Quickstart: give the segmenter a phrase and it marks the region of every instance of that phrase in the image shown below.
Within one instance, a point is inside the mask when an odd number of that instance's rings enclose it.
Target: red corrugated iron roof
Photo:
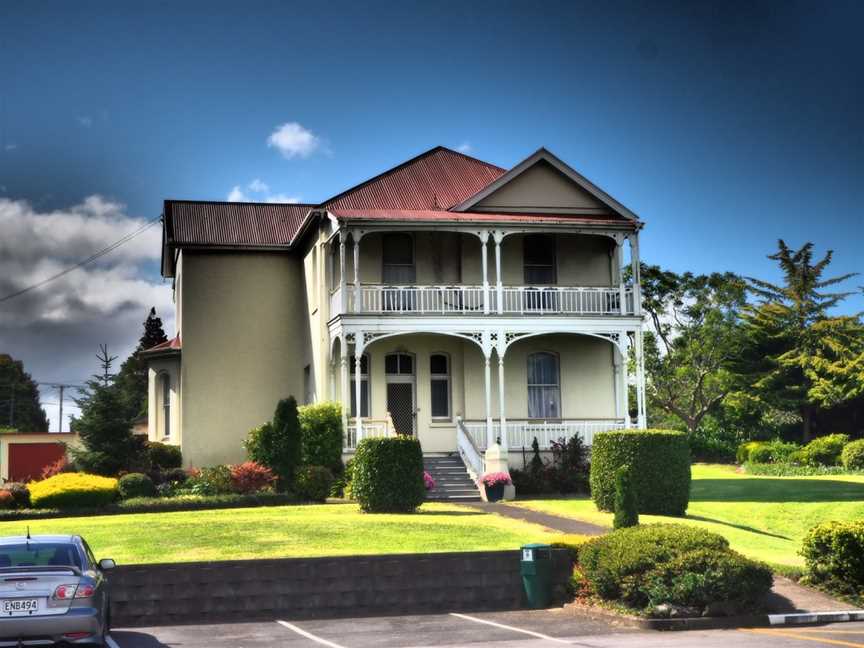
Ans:
[[[328,210],[337,209],[392,209],[419,210],[445,210],[465,200],[505,173],[505,169],[496,166],[443,147],[436,147],[322,203]]]
[[[169,244],[180,246],[204,245],[209,246],[288,246],[296,235],[313,204],[286,204],[166,200],[164,207]]]
[[[631,222],[615,213],[591,215],[577,214],[538,214],[516,213],[502,214],[479,212],[456,212],[436,210],[411,210],[389,209],[385,210],[353,209],[330,209],[330,213],[339,218],[348,220],[442,222],[509,222],[570,224],[587,223],[591,224],[603,223],[627,224]]]
[[[140,352],[142,354],[167,354],[181,351],[182,347],[180,335],[179,332],[175,337],[162,343],[156,345]]]

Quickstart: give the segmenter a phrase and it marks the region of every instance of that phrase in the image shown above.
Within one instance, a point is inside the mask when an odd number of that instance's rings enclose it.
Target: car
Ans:
[[[29,528],[26,536],[0,538],[0,646],[14,646],[49,645],[53,643],[80,644],[101,646],[105,644],[110,622],[110,599],[106,572],[116,566],[112,559],[96,560],[85,540],[79,535],[29,535]]]

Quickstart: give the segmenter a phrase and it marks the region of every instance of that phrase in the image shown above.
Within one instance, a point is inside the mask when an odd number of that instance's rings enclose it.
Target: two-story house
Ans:
[[[269,419],[278,400],[292,393],[300,403],[334,399],[345,404],[345,454],[352,452],[361,438],[399,433],[416,435],[426,453],[460,453],[474,473],[482,469],[477,457],[496,440],[512,453],[530,447],[535,436],[544,449],[555,439],[580,433],[589,443],[595,431],[646,424],[637,242],[642,223],[633,213],[544,148],[508,170],[439,146],[317,205],[165,201],[162,273],[174,281],[177,338],[150,351],[149,438],[181,444],[186,465],[200,466],[243,460],[242,442],[249,429]],[[632,281],[624,282],[625,244],[629,247]],[[629,385],[635,385],[636,403],[628,401]]]

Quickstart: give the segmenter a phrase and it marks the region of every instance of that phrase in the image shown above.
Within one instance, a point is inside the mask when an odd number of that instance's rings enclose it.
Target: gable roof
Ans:
[[[639,222],[638,216],[634,213],[542,146],[536,152],[508,171],[501,175],[469,197],[452,207],[452,211],[468,212],[486,198],[539,163],[544,162],[549,164],[615,213],[629,220]]]
[[[323,202],[321,206],[329,209],[363,209],[446,210],[473,195],[505,173],[504,169],[444,147],[438,146]]]
[[[145,355],[149,357],[177,355],[183,350],[179,331],[174,338],[170,339],[139,352],[140,355]]]

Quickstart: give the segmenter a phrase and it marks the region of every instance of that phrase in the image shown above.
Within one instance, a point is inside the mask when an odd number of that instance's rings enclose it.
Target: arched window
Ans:
[[[162,420],[162,430],[164,438],[169,438],[171,431],[171,413],[170,409],[171,393],[171,380],[168,374],[164,373],[160,375],[160,390],[161,398]]]
[[[361,357],[360,375],[361,385],[361,417],[368,417],[370,412],[369,365],[369,355],[364,353]],[[356,394],[356,371],[355,356],[351,355],[349,358],[351,379],[350,380],[351,416],[357,417]]]
[[[448,355],[441,353],[437,353],[430,355],[431,404],[431,416],[435,418],[450,419],[450,364]]]
[[[548,352],[538,352],[528,355],[528,370],[527,374],[528,392],[528,417],[534,419],[561,418],[559,366],[558,356]]]

